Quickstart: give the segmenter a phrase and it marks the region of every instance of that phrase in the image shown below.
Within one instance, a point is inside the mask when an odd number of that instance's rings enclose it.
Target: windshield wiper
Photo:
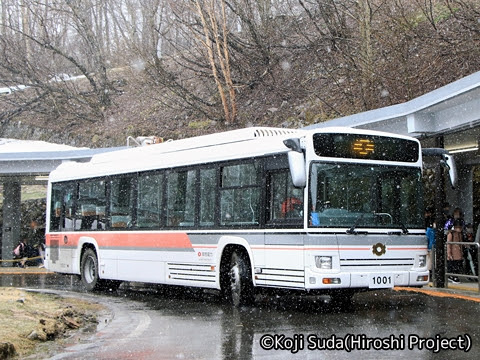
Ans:
[[[358,234],[358,233],[355,229],[360,221],[361,220],[363,219],[364,215],[365,214],[360,214],[362,215],[358,216],[355,222],[350,229],[345,232],[348,234]]]
[[[406,235],[407,234],[409,233],[408,229],[406,227],[403,223],[404,222],[399,221],[399,225],[401,226],[402,232],[402,233]]]

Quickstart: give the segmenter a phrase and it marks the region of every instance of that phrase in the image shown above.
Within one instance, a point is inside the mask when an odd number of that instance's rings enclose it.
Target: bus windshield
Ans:
[[[423,228],[421,169],[420,168],[377,165],[370,165],[346,163],[326,163],[316,162],[311,165],[309,196],[309,205],[311,210],[310,227],[347,227],[351,229],[362,228],[390,228],[399,229],[406,233],[409,229],[418,229]]]

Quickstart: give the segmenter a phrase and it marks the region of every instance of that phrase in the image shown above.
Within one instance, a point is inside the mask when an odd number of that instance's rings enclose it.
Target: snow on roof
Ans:
[[[78,148],[71,146],[62,144],[58,144],[50,143],[42,141],[20,140],[14,139],[0,138],[0,153],[7,153],[30,152],[39,152],[62,151],[68,151],[82,149],[88,149],[84,147],[82,148]]]
[[[406,121],[408,115],[425,111],[433,111],[437,108],[442,111],[446,106],[454,110],[456,105],[465,103],[472,100],[469,95],[472,91],[477,91],[480,87],[480,71],[479,71],[439,88],[406,102],[371,110],[326,121],[309,125],[303,128],[307,130],[332,126],[367,127],[372,128],[372,125],[384,121],[391,122],[400,118]],[[454,114],[459,118],[460,125],[471,124],[471,111],[465,111],[467,112]],[[450,131],[452,126],[450,118],[445,128],[441,128],[442,131]],[[477,103],[477,97],[473,96],[473,101]],[[385,129],[389,128],[389,124],[384,124]],[[409,129],[406,125],[404,129]]]
[[[9,162],[32,161],[76,160],[79,161],[88,161],[93,155],[106,152],[116,151],[125,148],[123,147],[97,148],[77,147],[61,144],[57,144],[40,141],[21,140],[0,138],[0,162],[5,161]]]

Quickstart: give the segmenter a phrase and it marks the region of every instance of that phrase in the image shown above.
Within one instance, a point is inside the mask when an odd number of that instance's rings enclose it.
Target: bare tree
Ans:
[[[0,86],[29,85],[25,91],[14,91],[12,95],[1,99],[0,117],[3,122],[23,114],[47,122],[57,118],[79,126],[84,122],[99,124],[118,110],[120,92],[130,87],[137,98],[148,99],[147,120],[160,125],[163,117],[184,122],[206,119],[215,120],[225,126],[240,126],[246,123],[268,123],[274,118],[302,119],[303,124],[405,101],[479,69],[480,7],[475,0],[154,0],[0,0]]]
[[[226,123],[234,123],[236,118],[237,108],[235,96],[235,91],[232,80],[230,66],[230,60],[228,44],[228,38],[227,21],[225,9],[225,2],[220,0],[220,19],[217,19],[216,1],[203,2],[204,9],[200,1],[196,0],[194,2],[195,9],[200,19],[202,25],[204,37],[201,41],[207,52],[208,59],[222,104]]]
[[[25,111],[34,111],[44,114],[52,113],[56,116],[74,117],[95,122],[102,119],[106,108],[111,105],[111,97],[115,90],[107,73],[107,63],[103,41],[103,37],[94,32],[102,32],[103,19],[101,14],[97,13],[99,9],[93,1],[84,1],[74,0],[66,2],[53,0],[43,3],[30,0],[23,0],[20,6],[21,17],[9,18],[9,22],[1,24],[4,31],[9,32],[11,36],[5,36],[2,43],[3,59],[0,63],[4,74],[10,74],[10,80],[4,78],[4,82],[13,85],[24,83],[33,90],[28,91],[29,101],[25,102],[21,94],[17,91],[17,104],[12,103],[14,109],[9,113],[14,114]],[[86,81],[70,81],[69,77],[74,74],[83,76]]]

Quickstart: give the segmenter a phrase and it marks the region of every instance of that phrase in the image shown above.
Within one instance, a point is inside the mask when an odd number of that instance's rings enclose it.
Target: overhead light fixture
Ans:
[[[461,153],[465,152],[478,151],[479,147],[478,146],[475,146],[471,147],[461,148],[448,150],[448,151],[450,154]]]
[[[37,175],[36,177],[35,175],[35,180],[38,181],[48,181],[49,177],[48,175]]]

